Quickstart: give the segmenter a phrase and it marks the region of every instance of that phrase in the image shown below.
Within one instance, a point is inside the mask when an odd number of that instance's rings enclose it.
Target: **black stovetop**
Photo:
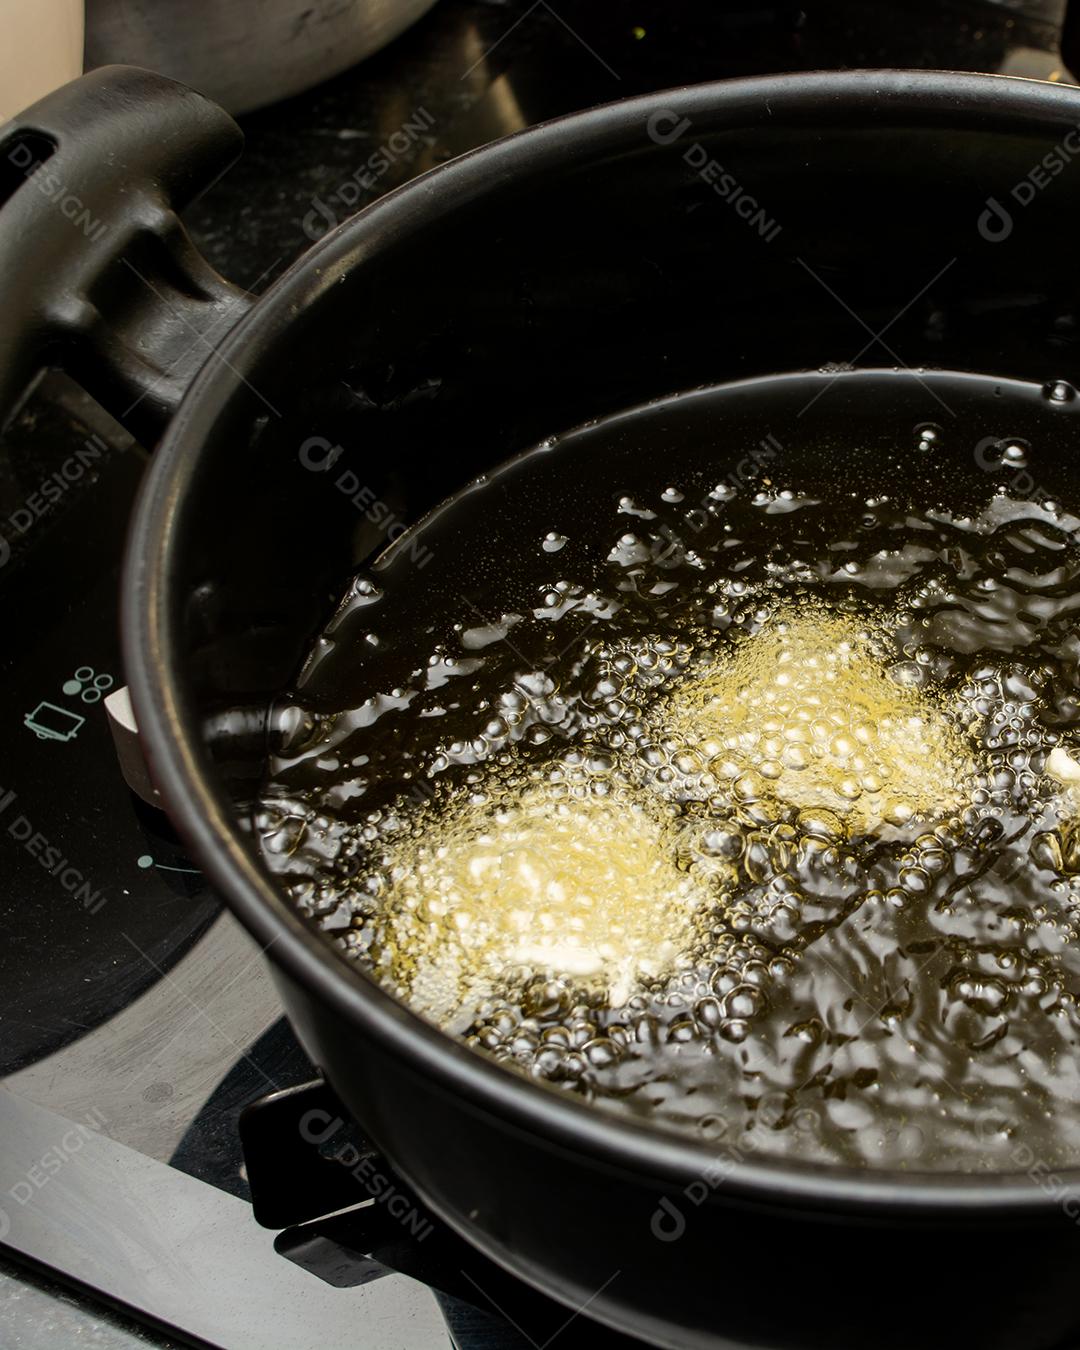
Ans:
[[[208,890],[161,815],[134,799],[119,774],[101,697],[121,682],[116,595],[124,532],[146,455],[68,381],[46,378],[0,446],[0,614],[5,715],[0,723],[0,1067],[0,1245],[0,1337],[5,1345],[183,1343],[229,1346],[448,1346],[461,1346],[596,1345],[602,1336],[583,1319],[524,1295],[438,1237],[422,1260],[372,1229],[371,1210],[326,1233],[292,1227],[277,1237],[254,1223],[237,1126],[240,1109],[265,1093],[308,1081],[313,1072],[288,1030],[259,955]],[[954,68],[1066,79],[1057,52],[1062,4],[831,1],[817,5],[625,0],[446,0],[386,51],[314,91],[243,119],[248,145],[243,160],[188,214],[189,229],[212,263],[233,281],[260,292],[331,225],[407,179],[472,147],[552,116],[645,91],[709,79],[818,68],[900,66]]]

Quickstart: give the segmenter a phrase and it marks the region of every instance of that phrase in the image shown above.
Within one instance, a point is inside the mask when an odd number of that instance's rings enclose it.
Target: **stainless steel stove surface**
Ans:
[[[232,1347],[536,1347],[615,1343],[587,1318],[539,1299],[469,1253],[416,1208],[412,1232],[375,1201],[331,1220],[281,1201],[278,1237],[254,1220],[250,1195],[275,1210],[275,1116],[260,1109],[244,1119],[260,1176],[248,1178],[237,1122],[252,1101],[309,1082],[315,1074],[287,1028],[260,954],[208,889],[161,814],[131,794],[119,772],[103,701],[123,680],[118,647],[117,580],[124,532],[146,455],[70,383],[47,377],[0,446],[0,660],[5,698],[0,728],[0,1190],[0,1341],[5,1346],[187,1344]],[[1058,52],[1062,4],[858,3],[699,6],[687,0],[642,0],[618,6],[595,0],[442,0],[418,26],[374,59],[308,94],[245,119],[246,156],[189,214],[188,226],[213,264],[234,281],[259,291],[331,225],[410,177],[471,147],[551,116],[653,88],[764,71],[890,65],[1002,71],[1068,80]],[[284,1193],[296,1160],[285,1147],[277,1164]]]

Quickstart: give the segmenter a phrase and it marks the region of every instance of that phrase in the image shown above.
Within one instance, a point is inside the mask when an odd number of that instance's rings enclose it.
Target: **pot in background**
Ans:
[[[259,0],[258,5],[249,0],[187,0],[180,5],[160,0],[87,0],[85,60],[87,70],[115,62],[145,67],[192,86],[235,113],[250,111],[301,92],[339,73],[384,47],[431,8],[436,0]]]

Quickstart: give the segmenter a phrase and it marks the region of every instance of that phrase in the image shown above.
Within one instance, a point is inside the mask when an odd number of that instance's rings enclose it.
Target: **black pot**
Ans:
[[[437,1032],[347,964],[278,894],[240,824],[260,775],[269,698],[292,677],[342,578],[382,541],[360,503],[379,499],[410,520],[476,473],[552,433],[653,396],[851,358],[899,387],[905,362],[1034,383],[1074,373],[1077,276],[1070,218],[1077,205],[1080,93],[1070,88],[973,75],[885,72],[790,76],[694,87],[600,108],[529,131],[458,160],[393,193],[323,239],[255,304],[219,279],[194,255],[173,214],[238,151],[238,132],[225,115],[189,91],[148,74],[115,67],[77,81],[17,119],[0,153],[10,180],[0,216],[0,403],[7,409],[44,361],[60,361],[146,438],[161,434],[131,536],[124,595],[125,662],[140,728],[164,802],[201,864],[268,956],[301,1041],[352,1112],[431,1208],[498,1263],[590,1317],[663,1345],[1052,1347],[1079,1329],[1080,1173],[959,1176],[852,1171],[755,1159],[609,1117],[494,1064]],[[1076,497],[1077,474],[1067,457],[1046,467],[1046,490]],[[345,450],[329,475],[307,467],[339,443]],[[858,310],[858,323],[802,263]]]

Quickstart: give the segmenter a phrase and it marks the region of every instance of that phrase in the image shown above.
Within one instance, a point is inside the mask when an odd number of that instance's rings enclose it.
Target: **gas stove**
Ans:
[[[0,656],[6,710],[0,731],[0,1073],[0,1338],[7,1347],[63,1344],[246,1347],[535,1347],[616,1344],[587,1317],[534,1295],[449,1234],[346,1123],[289,1030],[260,954],[212,893],[159,811],[129,790],[118,763],[105,703],[122,684],[116,596],[124,533],[147,454],[66,379],[44,378],[0,447],[0,617],[8,636]],[[408,179],[473,147],[553,116],[649,90],[711,79],[789,70],[886,66],[943,67],[1072,80],[1061,54],[1065,4],[834,0],[822,5],[575,0],[444,0],[416,27],[375,58],[311,92],[243,119],[248,148],[241,162],[188,213],[187,225],[209,260],[228,278],[258,292],[337,222]],[[1065,52],[1080,48],[1075,14],[1065,26]],[[302,1140],[297,1113],[328,1125]]]

